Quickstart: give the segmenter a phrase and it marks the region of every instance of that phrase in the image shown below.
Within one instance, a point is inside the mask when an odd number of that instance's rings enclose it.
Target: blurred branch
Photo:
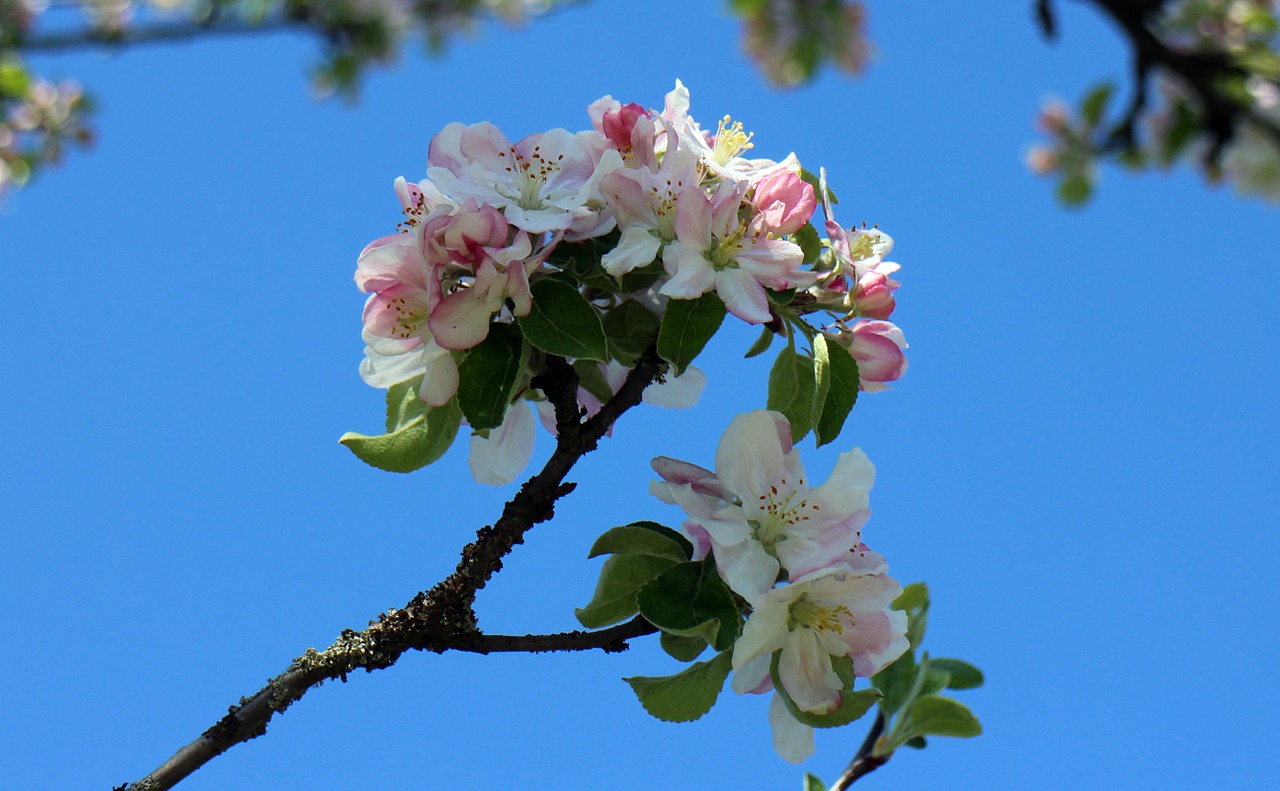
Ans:
[[[1216,163],[1234,135],[1239,121],[1246,120],[1258,126],[1280,143],[1280,127],[1228,93],[1224,86],[1231,80],[1245,80],[1252,72],[1234,60],[1227,52],[1182,50],[1170,45],[1155,32],[1157,17],[1167,4],[1165,0],[1085,0],[1113,21],[1132,45],[1134,80],[1134,98],[1128,113],[1111,134],[1109,144],[1117,148],[1132,143],[1133,128],[1145,106],[1150,76],[1156,69],[1162,69],[1185,86],[1199,102],[1204,114],[1203,127],[1211,143],[1205,155],[1206,162]]]
[[[887,763],[892,755],[874,755],[873,750],[876,742],[883,732],[885,725],[885,720],[883,712],[877,712],[876,719],[856,754],[844,771],[829,791],[845,791],[859,779]]]
[[[269,721],[314,688],[331,679],[344,680],[358,668],[368,672],[393,666],[408,649],[442,653],[451,649],[477,653],[603,650],[610,653],[626,650],[628,639],[653,633],[656,629],[641,617],[601,631],[517,636],[481,634],[472,605],[477,593],[502,566],[502,560],[534,525],[553,518],[555,502],[575,488],[563,480],[579,458],[592,451],[616,419],[640,402],[644,388],[660,378],[667,367],[651,346],[641,357],[618,392],[593,418],[584,422],[576,411],[577,378],[566,361],[550,356],[547,370],[533,381],[556,406],[559,431],[556,448],[540,472],[526,482],[505,507],[496,524],[479,529],[475,541],[463,548],[457,570],[428,591],[417,593],[404,608],[385,611],[363,631],[346,630],[324,651],[309,650],[259,691],[230,708],[227,715],[143,779],[117,787],[117,791],[160,791],[171,787],[231,747],[264,734]]]

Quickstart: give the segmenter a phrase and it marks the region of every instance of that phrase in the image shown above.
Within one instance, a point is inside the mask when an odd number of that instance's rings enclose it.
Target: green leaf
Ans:
[[[907,635],[913,650],[919,648],[923,640],[927,625],[927,616],[929,605],[929,596],[927,586],[922,582],[908,585],[892,604],[892,608],[906,612],[908,616],[908,626]]]
[[[907,747],[914,749],[921,750],[926,748],[927,742],[924,736],[914,736],[902,744]]]
[[[587,286],[609,292],[616,290],[616,284],[612,277],[604,270],[600,262],[601,255],[616,244],[619,235],[616,231],[604,237],[596,239],[588,239],[578,243],[561,242],[556,245],[548,259],[548,263],[561,269],[569,276],[568,282],[579,282]]]
[[[658,259],[649,264],[632,270],[620,276],[617,280],[618,284],[617,291],[623,294],[629,294],[647,290],[666,274],[661,260]]]
[[[799,443],[811,429],[811,414],[814,386],[813,359],[799,354],[790,345],[779,353],[770,374],[768,388],[767,409],[783,413],[791,424],[794,442]]]
[[[784,307],[790,305],[794,298],[797,290],[793,288],[777,291],[766,287],[765,291],[767,299],[770,304]]]
[[[883,693],[884,697],[880,707],[886,716],[891,715],[899,710],[906,703],[915,679],[916,671],[914,657],[911,651],[907,651],[901,656],[871,679],[872,684]]]
[[[822,202],[822,180],[819,175],[813,173],[807,169],[801,168],[800,172],[800,176],[802,180],[808,183],[813,187],[816,200],[820,205]],[[828,186],[826,192],[831,204],[836,206],[839,202],[834,192]]]
[[[843,684],[843,689],[850,690],[853,688],[856,679],[856,675],[853,658],[847,655],[839,657],[832,656],[831,661],[832,667]]]
[[[1101,120],[1107,104],[1114,92],[1115,86],[1110,82],[1104,82],[1097,85],[1084,99],[1081,104],[1081,116],[1087,127],[1092,128],[1096,127]]]
[[[825,402],[831,386],[830,371],[831,366],[829,346],[825,334],[819,333],[815,337],[812,345],[813,357],[812,366],[814,385],[810,409],[810,418],[813,426],[817,426],[820,422],[825,406]],[[836,351],[843,353],[843,349],[837,347]]]
[[[799,708],[792,699],[782,683],[778,671],[781,650],[772,656],[770,671],[775,690],[789,711],[798,721],[816,728],[831,728],[846,725],[860,718],[883,697],[881,692],[875,688],[843,692],[840,707],[828,714],[820,715],[805,711]]]
[[[588,557],[592,558],[607,554],[621,554],[644,555],[668,558],[677,563],[683,563],[691,557],[693,548],[691,543],[677,532],[656,523],[635,523],[624,526],[615,527],[607,531],[598,538],[591,549]]]
[[[807,264],[811,264],[817,260],[823,249],[821,239],[815,227],[811,223],[807,223],[791,235],[791,240],[801,248],[804,257],[803,261]]]
[[[980,735],[982,731],[979,721],[964,705],[952,699],[938,696],[928,696],[917,699],[910,709],[909,716],[910,732],[914,735],[932,735],[968,738]]]
[[[668,568],[641,589],[636,598],[640,613],[651,623],[664,631],[680,635],[703,637],[719,651],[727,650],[734,644],[740,631],[741,617],[731,593],[717,572],[713,562],[707,560],[682,563]]]
[[[709,292],[696,299],[672,299],[668,301],[658,337],[657,350],[661,358],[672,364],[674,376],[680,376],[703,349],[719,328],[726,314],[724,303],[715,292]]]
[[[589,360],[576,360],[571,364],[578,377],[580,386],[602,402],[607,402],[614,394],[607,381],[599,364]]]
[[[857,400],[859,389],[859,373],[856,361],[841,346],[835,345],[833,351],[828,344],[829,385],[820,415],[814,426],[816,444],[820,447],[833,441],[839,436],[848,417]],[[823,337],[820,333],[815,339],[815,350],[819,338]]]
[[[569,358],[588,359],[604,362],[609,358],[605,333],[599,314],[587,299],[572,285],[559,279],[545,278],[531,284],[532,304],[529,315],[516,319],[520,330],[531,344],[544,352]]]
[[[933,695],[948,687],[950,680],[950,674],[943,670],[935,668],[931,659],[926,669],[924,682],[918,694],[918,697]]]
[[[417,396],[422,375],[389,388],[387,396],[388,410],[386,424],[387,434],[368,436],[349,431],[338,440],[365,463],[386,471],[405,473],[414,471],[439,459],[452,444],[458,432],[462,414],[455,399],[440,407],[431,408],[421,402]]]
[[[695,659],[707,648],[708,644],[706,640],[700,637],[678,635],[666,632],[660,632],[660,644],[664,651],[677,660],[683,662],[689,662]]]
[[[463,414],[474,431],[498,427],[502,422],[523,368],[522,362],[523,344],[520,332],[510,324],[497,323],[492,325],[486,339],[469,351],[458,364],[459,380],[457,399]]]
[[[768,326],[764,326],[759,337],[748,350],[744,356],[746,358],[751,358],[760,355],[770,347],[774,338],[776,333]]]
[[[1060,183],[1057,189],[1057,197],[1063,203],[1069,206],[1080,206],[1089,200],[1092,192],[1092,185],[1087,177],[1080,172],[1066,176]]]
[[[951,676],[947,686],[952,689],[960,690],[981,687],[984,682],[984,676],[981,670],[969,663],[962,660],[949,658],[930,659],[930,667],[946,671]]]
[[[593,598],[585,607],[575,610],[575,616],[585,628],[598,628],[620,622],[634,615],[638,610],[636,595],[641,588],[675,563],[671,558],[649,555],[626,554],[611,556],[604,562]]]
[[[827,791],[825,784],[816,776],[811,773],[804,774],[804,784],[803,791]]]
[[[603,323],[610,357],[627,367],[633,367],[643,352],[657,340],[661,323],[657,315],[637,302],[629,300],[621,303],[604,314]]]
[[[0,96],[19,98],[25,96],[30,86],[30,78],[24,66],[18,60],[5,60],[0,63]]]
[[[708,661],[696,663],[680,673],[671,676],[659,677],[636,676],[624,679],[632,688],[640,702],[647,712],[658,719],[669,722],[687,722],[697,720],[711,709],[718,697],[731,668],[731,651],[725,651]]]

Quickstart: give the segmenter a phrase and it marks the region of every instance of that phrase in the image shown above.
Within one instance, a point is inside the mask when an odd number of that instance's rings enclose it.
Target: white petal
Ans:
[[[696,405],[705,389],[707,380],[705,373],[694,367],[689,367],[683,374],[664,383],[652,385],[645,390],[642,397],[643,403],[666,408],[688,408]]]
[[[777,754],[790,764],[799,764],[815,753],[814,729],[795,719],[787,709],[780,695],[775,693],[770,705],[769,720],[772,727],[773,744]]]
[[[716,471],[726,489],[741,498],[748,513],[755,513],[758,509],[759,498],[769,492],[772,487],[780,481],[784,473],[783,451],[774,419],[767,411],[759,410],[737,415],[726,430],[717,449]]]
[[[532,410],[523,401],[508,407],[503,423],[498,427],[491,430],[488,438],[472,435],[470,446],[469,463],[474,479],[480,483],[490,485],[504,485],[511,482],[524,469],[532,455],[535,437],[535,418]]]

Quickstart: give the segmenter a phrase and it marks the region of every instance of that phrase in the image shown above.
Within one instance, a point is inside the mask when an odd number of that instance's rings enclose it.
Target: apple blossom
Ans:
[[[755,183],[750,201],[759,213],[751,220],[751,226],[764,232],[779,235],[787,235],[795,233],[808,222],[817,206],[813,188],[796,173],[780,169],[767,174]]]
[[[359,290],[370,294],[363,311],[365,356],[360,368],[361,377],[372,386],[386,388],[420,374],[424,374],[418,397],[431,406],[441,406],[452,397],[458,386],[458,369],[451,355],[436,342],[429,329],[428,315],[440,298],[440,285],[434,270],[424,258],[418,240],[410,234],[395,234],[372,242],[360,255],[355,280]]]
[[[513,144],[492,124],[485,122],[468,126],[458,123],[449,124],[430,142],[428,177],[445,193],[457,199],[471,198],[503,210],[511,224],[531,233],[567,230],[574,226],[595,226],[600,224],[582,211],[597,188],[599,178],[622,164],[617,151],[608,152],[598,161],[592,156],[588,140],[562,129],[532,134]]]
[[[819,487],[809,487],[798,452],[793,449],[790,423],[780,413],[760,410],[736,416],[724,433],[716,453],[716,473],[666,457],[655,458],[651,466],[664,480],[651,483],[651,492],[666,502],[679,505],[710,537],[717,566],[730,587],[751,602],[766,593],[779,578],[795,578],[825,567],[860,543],[861,528],[869,518],[868,497],[874,478],[874,468],[859,449],[841,455],[828,481]]]
[[[832,657],[850,657],[857,677],[869,678],[885,668],[908,649],[906,613],[889,608],[903,589],[888,573],[882,557],[861,545],[840,561],[773,589],[753,603],[753,610],[733,651],[733,688],[740,694],[765,692],[773,687],[769,670],[774,653],[778,653],[778,679],[799,709],[816,714],[829,714],[839,707],[845,685],[832,666]],[[797,764],[813,752],[811,728],[793,718],[776,694],[770,712],[775,748],[784,759]]]
[[[699,190],[686,189],[676,197],[676,240],[663,249],[664,266],[671,277],[658,292],[678,299],[692,299],[714,289],[731,313],[749,323],[762,324],[771,319],[765,287],[780,290],[813,284],[814,276],[798,269],[803,262],[803,253],[799,245],[750,230],[737,213],[747,184],[725,182],[709,198]]]

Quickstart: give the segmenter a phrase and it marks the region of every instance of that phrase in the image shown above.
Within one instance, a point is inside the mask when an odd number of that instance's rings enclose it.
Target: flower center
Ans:
[[[825,605],[814,602],[802,597],[789,608],[790,619],[789,628],[793,630],[798,627],[815,629],[821,632],[830,631],[840,635],[844,632],[844,626],[841,622],[841,617],[850,615],[848,608],[842,605]]]
[[[536,145],[527,157],[522,154],[513,146],[510,150],[510,164],[503,168],[512,175],[519,189],[519,196],[514,196],[521,207],[527,209],[536,209],[542,206],[541,194],[549,178],[560,170],[564,154],[560,154],[551,160],[542,154],[540,145]],[[507,158],[507,152],[499,151],[499,157]]]
[[[802,479],[797,486],[788,487],[787,481],[784,477],[777,485],[771,485],[768,492],[758,497],[761,520],[747,520],[754,536],[770,555],[776,556],[776,545],[787,538],[786,534],[790,528],[811,519],[811,514],[821,510],[821,505],[809,503],[806,496],[808,490]]]
[[[719,165],[724,165],[745,151],[753,147],[751,140],[753,133],[744,132],[742,122],[732,122],[730,115],[725,115],[719,122],[711,159]]]

